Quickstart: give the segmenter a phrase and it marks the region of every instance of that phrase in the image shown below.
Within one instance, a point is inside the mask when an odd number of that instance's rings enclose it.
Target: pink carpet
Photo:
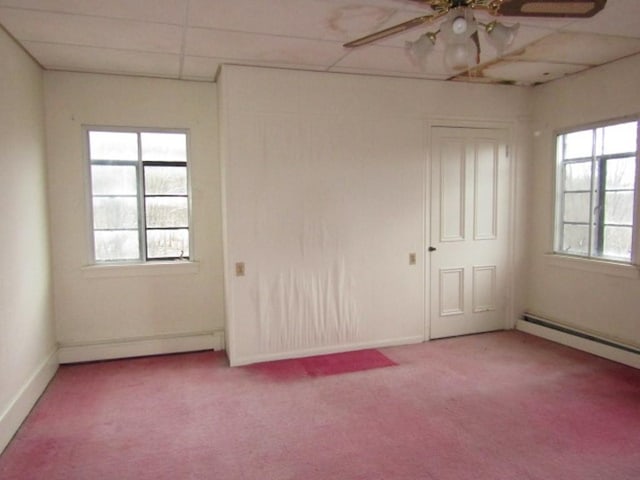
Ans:
[[[303,374],[272,376],[273,367],[228,369],[224,354],[207,352],[87,364],[61,367],[55,379],[0,459],[0,479],[92,479],[211,479],[234,480],[319,479],[534,480],[640,480],[640,371],[629,368],[517,332],[501,332],[380,350],[395,366],[328,375],[322,366],[319,375],[310,374],[301,363],[287,365],[284,371],[299,368]],[[335,373],[342,367],[334,366],[327,369]]]

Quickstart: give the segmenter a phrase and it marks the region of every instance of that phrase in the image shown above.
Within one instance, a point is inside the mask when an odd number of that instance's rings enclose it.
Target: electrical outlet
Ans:
[[[238,262],[235,264],[235,268],[236,276],[244,276],[245,274],[245,266],[244,262]]]
[[[416,253],[410,253],[409,256],[409,264],[411,265],[415,265],[416,263]]]

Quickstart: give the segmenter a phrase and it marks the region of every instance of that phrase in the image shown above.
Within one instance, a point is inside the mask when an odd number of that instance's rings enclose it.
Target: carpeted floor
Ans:
[[[208,352],[63,366],[0,460],[0,479],[119,479],[324,480],[328,479],[495,480],[507,479],[574,480],[640,480],[640,371],[629,368],[517,332],[501,332],[370,351],[374,364],[357,357],[330,358],[319,366],[296,361],[230,369],[223,354]],[[356,372],[343,365],[361,362]]]

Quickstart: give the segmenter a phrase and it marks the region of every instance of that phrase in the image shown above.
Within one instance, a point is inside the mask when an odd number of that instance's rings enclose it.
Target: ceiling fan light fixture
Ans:
[[[436,42],[437,32],[427,32],[419,37],[418,39],[412,42],[407,40],[405,43],[405,50],[411,62],[415,65],[422,69],[424,68],[428,57],[434,47]]]
[[[496,21],[493,21],[485,26],[489,42],[499,53],[501,53],[512,45],[516,37],[520,25],[516,24],[509,26],[503,24]]]
[[[464,16],[460,16],[456,18],[455,18],[452,23],[452,29],[453,33],[457,35],[461,35],[465,33],[467,31],[468,25],[467,21]]]
[[[468,69],[470,66],[475,64],[475,60],[478,52],[476,44],[469,38],[464,42],[448,44],[445,48],[444,57],[444,62],[445,66],[448,70],[459,71]]]
[[[436,32],[427,32],[413,42],[405,42],[405,51],[413,65],[423,70],[427,59],[434,47],[437,35],[444,44],[444,65],[449,70],[470,70],[481,62],[480,49],[479,26],[484,28],[487,40],[495,49],[499,57],[514,44],[519,28],[519,24],[505,25],[495,20],[487,24],[476,20],[474,12],[481,12],[499,18],[524,16],[546,18],[586,18],[593,17],[605,7],[607,0],[412,0],[430,7],[432,12],[380,30],[344,44],[348,48],[360,47],[423,25],[438,23],[439,27]]]
[[[441,26],[440,29],[443,39],[447,44],[456,43],[463,43],[472,35],[477,31],[477,23],[473,14],[472,9],[464,7],[459,7],[450,11],[446,20]]]

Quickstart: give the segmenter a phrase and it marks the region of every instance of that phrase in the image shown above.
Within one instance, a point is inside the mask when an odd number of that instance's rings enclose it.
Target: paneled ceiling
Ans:
[[[555,79],[640,52],[640,0],[608,0],[605,9],[591,19],[504,18],[503,23],[520,22],[520,28],[514,44],[499,59],[482,32],[480,39],[482,51],[480,67],[469,74],[456,76],[445,69],[438,46],[425,65],[415,65],[405,53],[405,41],[417,39],[429,27],[419,27],[364,47],[345,49],[343,43],[378,30],[431,12],[430,8],[411,0],[0,0],[0,23],[45,69],[135,75],[206,81],[213,81],[219,65],[226,63],[283,67],[335,72],[360,73],[430,79],[509,83],[530,85]],[[477,14],[480,21],[489,20],[488,14]]]

